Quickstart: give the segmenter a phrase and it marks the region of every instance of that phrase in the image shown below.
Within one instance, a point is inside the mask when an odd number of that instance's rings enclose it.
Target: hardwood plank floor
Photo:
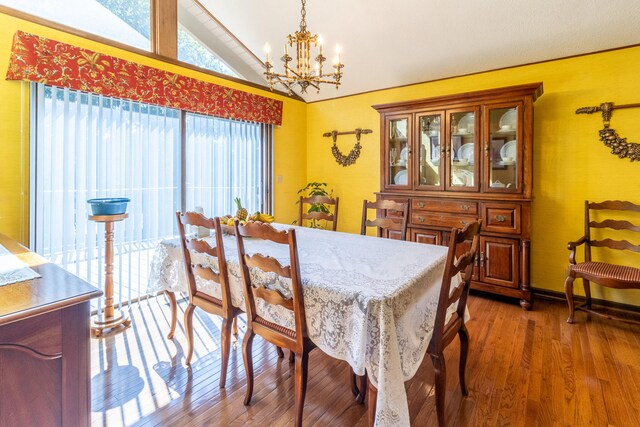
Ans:
[[[456,342],[446,350],[447,369],[446,418],[449,426],[499,425],[572,426],[593,425],[640,426],[640,340],[637,327],[577,312],[574,325],[566,324],[567,311],[565,303],[538,299],[532,312],[524,312],[514,300],[499,300],[481,295],[471,295],[469,303],[471,318],[468,324],[471,341],[467,370],[469,396],[465,398],[460,393],[457,371],[459,346]],[[187,302],[181,300],[178,327],[174,340],[166,340],[169,323],[169,308],[163,296],[134,304],[131,309],[133,324],[126,332],[91,342],[92,372],[92,424],[98,426],[140,425],[221,426],[290,426],[294,418],[293,369],[287,358],[278,359],[274,347],[257,338],[254,343],[255,385],[251,406],[244,406],[245,376],[240,343],[231,351],[226,389],[218,389],[220,370],[220,320],[199,310],[194,314],[195,348],[191,369],[184,367],[185,336],[181,319]],[[309,380],[304,411],[304,425],[367,426],[366,405],[355,404],[350,391],[348,365],[314,350],[310,356]],[[406,383],[412,426],[436,425],[433,367],[428,355],[415,377]],[[240,321],[240,339],[247,324]]]

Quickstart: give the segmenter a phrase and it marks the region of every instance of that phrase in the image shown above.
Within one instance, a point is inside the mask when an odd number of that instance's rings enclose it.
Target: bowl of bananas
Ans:
[[[235,215],[226,215],[220,218],[221,222],[221,227],[224,233],[229,234],[235,234],[234,224],[237,220],[241,226],[247,223],[245,222],[252,221],[270,223],[274,221],[274,217],[268,214],[257,211],[251,215],[249,215],[247,209],[243,207],[240,199],[235,197],[234,202],[236,203],[237,209]]]

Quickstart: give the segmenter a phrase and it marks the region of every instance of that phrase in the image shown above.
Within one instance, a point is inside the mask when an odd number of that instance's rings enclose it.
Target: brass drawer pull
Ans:
[[[495,221],[502,223],[503,221],[504,223],[506,219],[505,216],[501,215],[496,215],[495,219],[497,220]]]
[[[421,201],[417,203],[418,207],[422,208],[426,206],[425,205],[423,201],[422,203]]]
[[[461,219],[460,223],[465,226],[469,224],[469,222],[462,220]]]
[[[461,205],[461,209],[464,211],[469,211],[470,208],[469,205],[463,204],[465,205]]]
[[[420,216],[418,216],[417,219],[419,222],[423,222],[425,221],[424,217]]]

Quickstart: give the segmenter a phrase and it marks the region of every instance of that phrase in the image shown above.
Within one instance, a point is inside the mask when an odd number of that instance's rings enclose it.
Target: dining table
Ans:
[[[278,229],[295,228],[309,338],[325,353],[335,358],[346,361],[357,375],[367,375],[370,384],[377,388],[375,426],[410,426],[408,401],[404,383],[415,375],[424,358],[433,330],[448,247],[281,224],[273,224]],[[152,263],[149,281],[149,292],[188,292],[182,250],[179,238],[163,240],[157,247]],[[232,234],[222,233],[233,305],[245,309],[236,237]],[[267,242],[259,239],[245,239],[246,254],[268,253],[285,265],[289,262],[288,248],[279,248],[275,252],[267,250]],[[197,279],[198,290],[220,298],[219,285]],[[217,258],[197,253],[191,262],[217,267]],[[273,311],[267,320],[280,321],[288,317]],[[214,244],[214,237],[205,237]],[[455,309],[449,307],[449,316]]]

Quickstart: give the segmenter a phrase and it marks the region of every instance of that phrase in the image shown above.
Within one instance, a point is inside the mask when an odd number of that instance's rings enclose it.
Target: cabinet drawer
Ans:
[[[39,353],[49,356],[59,356],[62,352],[62,316],[60,311],[52,312],[36,316],[0,327],[0,344],[17,345],[31,349]]]
[[[426,199],[412,199],[412,211],[427,211],[449,213],[476,214],[478,210],[477,203],[465,200],[448,200]]]
[[[469,223],[474,222],[476,218],[472,216],[458,215],[451,215],[422,212],[417,212],[411,214],[411,223],[414,225],[421,225],[438,226],[450,228],[461,228]]]
[[[411,229],[411,240],[415,242],[429,244],[438,245],[442,245],[442,232],[435,230],[431,230]]]
[[[484,230],[488,231],[519,234],[521,231],[521,206],[516,204],[485,203],[483,206],[483,226]]]

